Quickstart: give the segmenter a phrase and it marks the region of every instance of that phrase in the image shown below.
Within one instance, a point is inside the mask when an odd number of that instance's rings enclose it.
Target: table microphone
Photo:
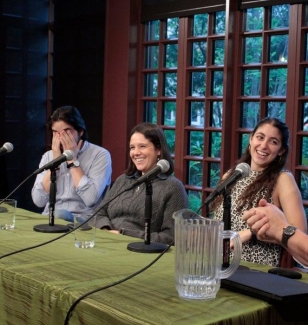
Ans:
[[[13,151],[14,147],[12,146],[14,145],[8,142],[6,142],[0,149],[0,156],[1,156],[12,151]]]
[[[133,242],[127,245],[127,249],[131,251],[143,253],[160,253],[167,249],[168,245],[163,243],[155,242],[151,242],[151,230],[150,230],[152,214],[152,181],[157,175],[161,173],[165,173],[169,170],[170,166],[169,162],[166,160],[160,160],[157,162],[157,166],[137,179],[134,184],[127,188],[131,189],[140,184],[144,182],[146,183],[145,214],[144,212],[145,218],[145,237],[144,242]]]

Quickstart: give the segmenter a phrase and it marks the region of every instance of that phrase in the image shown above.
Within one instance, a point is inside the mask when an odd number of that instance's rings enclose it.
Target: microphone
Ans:
[[[250,170],[250,166],[246,163],[241,163],[236,166],[235,171],[216,188],[205,200],[203,205],[208,204],[216,198],[217,196],[226,192],[233,186],[234,186],[237,181],[241,178],[243,178],[249,176]]]
[[[59,166],[62,162],[71,160],[74,158],[74,154],[73,151],[69,150],[65,150],[62,155],[53,160],[41,167],[36,170],[32,175],[36,175],[40,173],[45,170],[49,169],[53,169]]]
[[[143,183],[143,182],[147,182],[152,180],[154,178],[159,174],[161,173],[165,173],[169,170],[170,166],[169,162],[166,160],[163,159],[158,161],[156,167],[155,167],[151,170],[140,177],[131,185],[126,189],[126,191],[130,190]]]
[[[12,144],[8,142],[6,142],[0,149],[0,156],[1,156],[12,151],[13,151],[14,148]]]

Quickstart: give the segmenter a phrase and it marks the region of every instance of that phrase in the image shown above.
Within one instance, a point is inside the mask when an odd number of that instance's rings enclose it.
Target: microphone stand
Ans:
[[[151,231],[150,231],[152,212],[152,194],[153,192],[152,187],[152,183],[153,182],[149,181],[145,183],[146,185],[146,189],[145,212],[145,238],[144,243],[142,242],[136,242],[128,244],[127,249],[131,251],[142,253],[159,253],[164,251],[168,246],[167,244],[161,243],[151,242]]]
[[[229,191],[224,195],[223,206],[223,214],[224,230],[230,230],[231,228],[231,198],[230,191]],[[222,268],[228,268],[230,264],[230,240],[228,237],[227,239],[223,239],[223,261]]]
[[[33,227],[33,231],[34,230],[38,232],[53,233],[64,233],[69,231],[70,230],[68,226],[64,225],[55,225],[54,222],[54,211],[56,199],[56,169],[58,168],[52,168],[50,169],[51,173],[50,178],[51,182],[50,184],[49,205],[49,223],[48,225],[44,224],[37,225]]]

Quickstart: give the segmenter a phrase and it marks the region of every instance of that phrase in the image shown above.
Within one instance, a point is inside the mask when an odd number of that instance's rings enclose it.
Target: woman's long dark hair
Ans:
[[[162,129],[155,124],[146,122],[144,122],[139,124],[133,128],[130,134],[129,140],[131,139],[132,135],[136,133],[140,133],[153,144],[156,149],[160,150],[160,159],[164,159],[168,161],[170,165],[169,170],[164,174],[171,175],[174,170],[174,166],[169,149],[167,143],[165,135]],[[131,158],[129,158],[128,166],[125,172],[126,175],[133,175],[136,173],[137,169]]]
[[[276,159],[271,162],[257,177],[254,182],[250,184],[240,197],[240,202],[238,202],[238,211],[240,211],[247,202],[248,204],[248,209],[252,207],[252,203],[256,198],[258,202],[261,198],[261,189],[267,188],[265,199],[270,200],[273,190],[280,172],[281,172],[285,165],[289,151],[289,131],[287,125],[279,119],[271,117],[266,117],[258,122],[253,131],[251,137],[255,136],[254,135],[261,126],[267,124],[271,125],[279,130],[281,137],[281,149],[285,149],[282,155],[276,157]],[[251,165],[250,145],[248,145],[241,157],[230,170],[230,175],[234,172],[237,165],[243,162]],[[214,208],[217,206],[218,202],[214,202],[213,207]],[[220,201],[223,199],[219,197]]]
[[[64,121],[66,123],[70,125],[79,133],[82,131],[84,131],[82,136],[81,137],[82,140],[88,140],[88,134],[86,128],[85,122],[77,108],[73,106],[63,106],[58,108],[57,108],[52,114],[47,123],[47,128],[51,129],[54,122],[60,121]]]

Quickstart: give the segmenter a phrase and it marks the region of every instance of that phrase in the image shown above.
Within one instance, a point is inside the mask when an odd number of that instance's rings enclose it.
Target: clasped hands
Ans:
[[[288,224],[285,217],[281,210],[274,205],[269,203],[265,199],[261,199],[259,203],[259,207],[256,207],[244,212],[242,217],[244,221],[246,221],[251,231],[256,234],[259,240],[274,243],[279,243],[279,236],[275,230],[285,228]]]

